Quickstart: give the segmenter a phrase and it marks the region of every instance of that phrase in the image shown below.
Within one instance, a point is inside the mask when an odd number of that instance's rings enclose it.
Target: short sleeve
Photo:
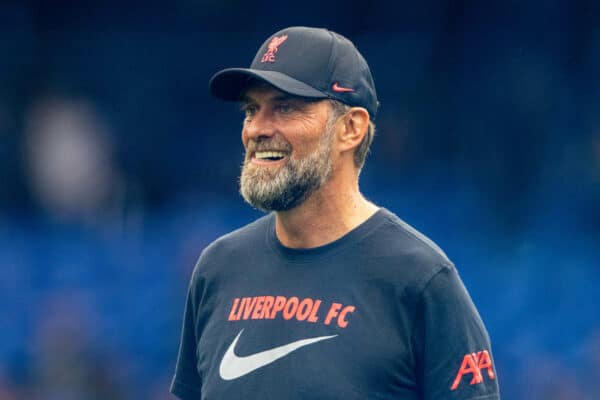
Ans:
[[[197,368],[197,339],[196,335],[192,285],[189,287],[184,312],[183,323],[178,356],[175,372],[171,385],[170,392],[183,400],[196,400],[200,398],[201,392],[201,378],[198,373]]]
[[[493,361],[489,336],[476,308],[472,301],[455,268],[451,266],[443,266],[429,281],[422,291],[415,319],[415,328],[413,334],[413,340],[417,365],[417,372],[423,400],[438,400],[499,399],[498,379]]]

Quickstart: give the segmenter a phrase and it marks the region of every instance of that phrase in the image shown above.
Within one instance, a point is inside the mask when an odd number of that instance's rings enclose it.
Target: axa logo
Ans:
[[[275,62],[275,55],[277,52],[280,45],[288,39],[288,35],[281,35],[283,36],[274,37],[267,46],[267,50],[263,56],[261,60],[262,63],[267,62]]]
[[[478,384],[484,381],[482,370],[487,370],[488,379],[494,380],[495,378],[492,361],[487,349],[476,353],[466,354],[464,357],[461,365],[454,381],[450,389],[455,390],[458,388],[464,375],[468,374],[472,376],[470,383],[470,385]]]

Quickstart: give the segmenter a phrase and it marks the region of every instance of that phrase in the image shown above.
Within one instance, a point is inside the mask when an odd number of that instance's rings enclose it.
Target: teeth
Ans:
[[[260,151],[255,153],[256,158],[260,159],[277,158],[281,158],[285,157],[285,153],[284,152],[274,151]]]

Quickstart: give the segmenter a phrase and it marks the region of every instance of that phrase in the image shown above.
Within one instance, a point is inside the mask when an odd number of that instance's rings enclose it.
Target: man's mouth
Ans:
[[[261,164],[274,163],[283,160],[287,155],[287,153],[282,151],[256,151],[252,159],[253,162]]]

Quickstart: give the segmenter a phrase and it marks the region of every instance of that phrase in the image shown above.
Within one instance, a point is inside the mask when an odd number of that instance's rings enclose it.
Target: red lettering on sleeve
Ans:
[[[468,374],[472,374],[472,378],[470,382],[470,385],[478,384],[484,381],[481,371],[483,369],[487,369],[488,376],[491,380],[495,379],[495,375],[493,371],[493,367],[491,359],[487,350],[483,350],[476,353],[466,354],[463,359],[462,363],[450,389],[455,390],[458,388],[461,382],[463,375]]]

